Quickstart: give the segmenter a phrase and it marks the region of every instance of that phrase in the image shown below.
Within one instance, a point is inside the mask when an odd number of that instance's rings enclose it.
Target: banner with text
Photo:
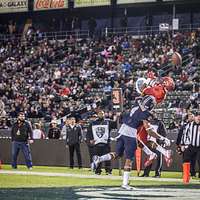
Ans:
[[[46,10],[57,9],[61,9],[68,8],[68,0],[34,0],[34,9],[35,11]]]
[[[156,2],[156,0],[117,0],[117,4],[125,4],[138,3],[149,3]]]
[[[74,6],[75,8],[82,7],[87,7],[98,6],[102,6],[111,5],[111,0],[75,0],[74,2]]]
[[[8,13],[21,12],[28,11],[28,0],[0,0],[0,13]]]

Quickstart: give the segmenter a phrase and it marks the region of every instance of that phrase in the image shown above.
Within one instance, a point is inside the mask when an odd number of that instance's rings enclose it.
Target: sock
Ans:
[[[102,162],[111,160],[112,158],[111,154],[106,154],[104,155],[99,157],[99,162]]]
[[[124,171],[123,180],[123,185],[128,185],[129,181],[130,171]]]
[[[154,153],[145,145],[144,145],[142,149],[146,154],[150,156],[151,155]]]
[[[163,154],[164,156],[168,156],[167,152],[168,151],[159,145],[156,147],[156,151],[157,150]]]

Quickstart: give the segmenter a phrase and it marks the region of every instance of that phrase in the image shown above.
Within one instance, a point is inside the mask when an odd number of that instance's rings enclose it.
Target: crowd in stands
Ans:
[[[115,114],[109,111],[112,110],[111,93],[112,88],[122,88],[124,96],[124,109],[130,109],[132,102],[137,95],[134,84],[138,77],[146,76],[148,72],[153,72],[157,75],[168,75],[174,78],[176,85],[176,93],[181,92],[186,94],[187,102],[179,95],[175,94],[175,98],[169,98],[165,107],[170,108],[177,108],[177,112],[187,112],[188,108],[198,109],[200,96],[199,87],[200,67],[199,63],[200,55],[200,31],[193,32],[177,33],[173,35],[169,33],[164,33],[153,35],[143,36],[136,38],[127,35],[104,37],[97,39],[76,39],[69,37],[61,41],[42,38],[38,35],[30,35],[26,40],[14,39],[5,40],[0,42],[0,67],[1,71],[0,80],[0,89],[1,107],[7,118],[16,118],[18,113],[23,110],[28,118],[40,118],[49,123],[52,119],[59,119],[70,114],[70,113],[75,112],[77,118],[83,120],[88,118],[96,108],[100,107],[104,109],[111,118]],[[178,52],[182,55],[183,61],[183,66],[172,66],[170,59],[174,51]],[[2,127],[10,125],[1,122]]]

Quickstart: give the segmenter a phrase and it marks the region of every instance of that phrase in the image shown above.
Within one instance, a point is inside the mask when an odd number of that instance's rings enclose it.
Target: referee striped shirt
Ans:
[[[194,122],[189,123],[186,128],[187,128],[185,133],[185,137],[190,137],[188,138],[190,142],[189,144],[190,144],[195,147],[200,147],[200,124],[198,124],[193,121]]]
[[[190,131],[190,127],[191,123],[186,123],[188,124],[184,124],[181,128],[179,132],[179,134],[177,140],[177,145],[181,144],[182,145],[189,145],[191,141],[190,140],[190,134],[189,136]]]

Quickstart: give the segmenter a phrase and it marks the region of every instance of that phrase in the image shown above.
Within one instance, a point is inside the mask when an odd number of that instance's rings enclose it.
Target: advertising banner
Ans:
[[[0,0],[0,13],[8,13],[21,12],[28,11],[28,0]]]
[[[159,31],[169,31],[170,29],[170,27],[168,23],[160,23],[159,26]]]
[[[37,11],[44,10],[59,9],[63,9],[68,7],[68,0],[34,0],[34,10]]]
[[[178,18],[174,18],[172,21],[172,26],[173,30],[179,30],[179,19]]]
[[[122,89],[120,88],[114,88],[112,91],[112,97],[111,95],[112,99],[112,103],[113,109],[118,111],[121,112],[123,111],[123,100]]]
[[[156,2],[156,0],[117,0],[117,4],[125,4],[138,3],[147,3]]]
[[[82,7],[87,7],[98,6],[102,6],[111,5],[111,0],[74,0],[74,6],[75,8]]]

